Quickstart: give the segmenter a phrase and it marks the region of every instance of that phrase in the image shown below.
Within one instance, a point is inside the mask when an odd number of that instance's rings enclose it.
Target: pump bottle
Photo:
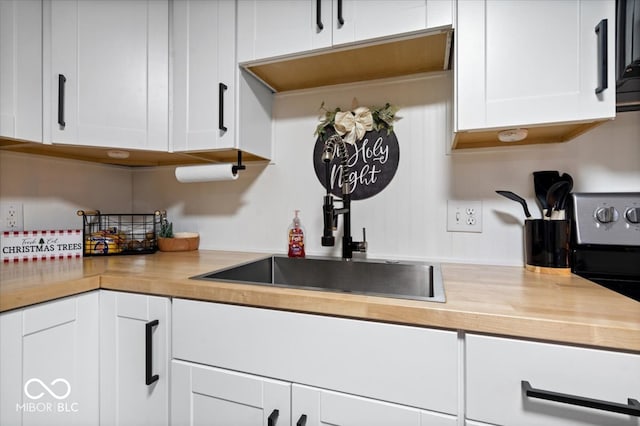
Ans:
[[[300,210],[295,210],[295,215],[293,219],[291,224],[288,229],[288,257],[305,257],[305,236],[304,229],[298,216]]]

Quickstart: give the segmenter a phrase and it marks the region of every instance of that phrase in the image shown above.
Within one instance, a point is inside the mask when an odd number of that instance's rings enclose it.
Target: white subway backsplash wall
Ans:
[[[451,113],[451,81],[448,73],[410,79],[324,88],[276,95],[274,109],[275,164],[251,166],[234,182],[182,184],[176,182],[171,167],[134,171],[134,208],[140,210],[164,206],[177,230],[201,232],[201,248],[285,253],[286,247],[286,230],[293,216],[293,209],[300,209],[301,220],[306,229],[306,248],[308,254],[340,256],[338,239],[335,249],[321,247],[323,188],[313,172],[312,155],[321,102],[328,108],[350,109],[354,96],[362,106],[377,106],[389,102],[400,107],[395,128],[400,147],[400,163],[395,178],[386,189],[372,198],[353,202],[352,228],[355,240],[361,239],[361,228],[366,227],[370,258],[403,258],[519,265],[523,265],[522,228],[524,217],[520,206],[495,194],[496,189],[512,190],[526,198],[533,213],[537,214],[531,174],[534,170],[556,169],[574,175],[576,191],[640,191],[640,113],[627,113],[568,143],[476,150],[446,155],[446,147],[451,135],[448,118]],[[446,203],[448,199],[483,200],[483,232],[479,234],[446,232]],[[341,237],[341,219],[336,238]]]
[[[23,204],[25,230],[74,229],[82,229],[82,218],[75,214],[80,209],[88,210],[97,209],[105,213],[126,213],[132,211],[132,172],[129,168],[110,166],[80,161],[22,154],[0,151],[0,200],[16,202]]]
[[[531,171],[553,169],[573,174],[576,191],[640,191],[640,112],[625,113],[568,143],[477,150],[445,154],[450,137],[451,81],[448,73],[406,79],[317,89],[276,95],[274,107],[274,164],[249,165],[236,181],[182,184],[175,180],[173,167],[131,169],[67,160],[0,152],[0,199],[23,202],[26,228],[37,229],[80,227],[81,220],[74,214],[77,209],[97,208],[105,212],[150,212],[159,208],[167,210],[176,231],[198,231],[201,235],[200,248],[284,253],[286,249],[286,231],[296,209],[300,209],[302,222],[306,229],[307,254],[340,255],[339,244],[333,249],[321,247],[323,189],[313,170],[312,154],[322,101],[328,108],[350,109],[354,96],[363,106],[377,106],[389,102],[400,107],[395,128],[400,146],[400,163],[395,178],[386,189],[372,198],[353,202],[352,228],[355,239],[361,239],[361,227],[366,227],[370,258],[402,258],[518,265],[523,265],[522,230],[523,214],[520,206],[495,194],[496,189],[511,190],[526,198],[534,215],[539,214],[535,202]],[[479,234],[446,232],[446,202],[450,199],[483,201],[483,232]],[[341,236],[341,219],[336,241]]]

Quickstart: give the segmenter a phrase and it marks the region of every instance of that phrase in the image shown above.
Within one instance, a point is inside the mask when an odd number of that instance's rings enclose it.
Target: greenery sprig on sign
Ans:
[[[388,136],[393,130],[393,122],[399,119],[395,115],[399,108],[388,103],[381,107],[354,107],[353,111],[342,111],[339,107],[333,110],[326,109],[323,101],[319,109],[325,111],[320,123],[316,128],[315,135],[322,137],[325,135],[327,128],[331,127],[348,143],[352,145],[363,138],[365,133],[372,130],[379,131],[386,129]]]

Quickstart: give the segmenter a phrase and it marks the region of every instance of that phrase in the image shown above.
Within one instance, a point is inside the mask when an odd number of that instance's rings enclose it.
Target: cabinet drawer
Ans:
[[[628,398],[640,399],[640,355],[544,343],[475,335],[467,335],[466,342],[467,406],[466,415],[468,419],[503,425],[640,425],[640,418],[633,416],[526,396],[521,382],[527,381],[533,388],[580,397],[607,401],[619,404],[627,404]]]
[[[173,304],[173,358],[309,385],[446,413],[457,413],[457,334],[453,332],[305,314],[176,299]]]

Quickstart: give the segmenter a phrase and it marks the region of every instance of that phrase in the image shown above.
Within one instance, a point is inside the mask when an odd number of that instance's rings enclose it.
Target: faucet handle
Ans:
[[[362,229],[363,233],[363,241],[357,243],[357,251],[362,252],[364,252],[363,253],[367,251],[368,245],[366,239],[366,228],[363,227]]]

